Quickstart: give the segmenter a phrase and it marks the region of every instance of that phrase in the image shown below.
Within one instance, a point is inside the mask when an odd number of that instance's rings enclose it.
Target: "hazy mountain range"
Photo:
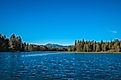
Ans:
[[[57,44],[55,44],[49,43],[45,45],[46,47],[51,48],[67,48],[69,46],[65,46]]]

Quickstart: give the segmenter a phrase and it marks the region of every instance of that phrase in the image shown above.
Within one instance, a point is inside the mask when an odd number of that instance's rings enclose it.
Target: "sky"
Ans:
[[[115,38],[121,39],[121,0],[0,0],[0,33],[6,35],[8,38],[12,34],[20,35],[22,38],[24,43],[25,42],[39,44],[52,43],[56,43],[65,45],[74,44],[74,41],[79,39],[94,40],[98,41],[103,40],[110,40],[117,39]]]

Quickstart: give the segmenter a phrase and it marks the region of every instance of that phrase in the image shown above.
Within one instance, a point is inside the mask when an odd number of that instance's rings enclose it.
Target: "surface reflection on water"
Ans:
[[[86,54],[77,54],[67,53],[45,52],[29,52],[27,53],[0,53],[0,80],[121,80],[121,54]]]

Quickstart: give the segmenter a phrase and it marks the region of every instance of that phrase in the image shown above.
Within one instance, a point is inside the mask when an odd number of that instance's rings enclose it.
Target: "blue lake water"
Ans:
[[[3,52],[5,53],[0,53],[0,80],[121,80],[121,54],[112,54],[108,53],[103,54],[87,53],[77,54],[79,53],[68,53],[60,52],[62,53],[56,52],[25,52],[21,53],[17,52],[16,53],[6,52],[8,53]]]

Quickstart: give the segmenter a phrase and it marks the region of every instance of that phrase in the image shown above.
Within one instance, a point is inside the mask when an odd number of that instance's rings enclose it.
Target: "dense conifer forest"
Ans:
[[[83,39],[82,41],[78,40],[75,41],[75,45],[69,47],[68,50],[69,51],[83,52],[121,52],[121,41],[117,39],[116,39],[112,41],[108,41],[106,42],[105,40],[105,43],[102,39],[100,42],[93,41],[95,40],[91,41],[86,41]]]
[[[6,38],[6,36],[1,34],[0,35],[0,52],[14,52],[18,51],[22,52],[29,51],[67,51],[67,48],[55,48],[49,47],[45,45],[39,45],[31,44],[23,42],[22,43],[22,38],[19,36],[14,35],[16,34],[12,34],[10,38]]]
[[[116,39],[112,41],[108,41],[106,42],[105,40],[105,42],[102,40],[99,42],[92,40],[94,41],[85,41],[84,39],[82,40],[76,40],[74,45],[70,46],[69,46],[66,48],[62,47],[62,48],[55,47],[57,48],[51,47],[49,47],[45,45],[39,45],[31,44],[23,42],[22,43],[22,38],[19,36],[14,35],[16,34],[12,34],[10,38],[8,38],[4,35],[0,34],[0,52],[11,52],[22,51],[20,52],[29,51],[68,51],[72,52],[70,51],[75,52],[121,52],[121,41],[117,39]]]

